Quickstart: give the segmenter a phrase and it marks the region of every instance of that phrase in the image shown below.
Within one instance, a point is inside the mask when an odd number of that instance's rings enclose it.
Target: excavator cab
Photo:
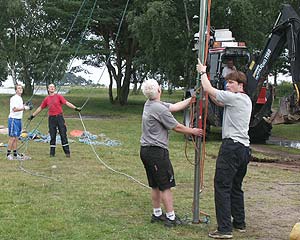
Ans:
[[[229,29],[211,30],[211,38],[209,42],[208,57],[206,63],[209,78],[213,87],[222,90],[226,89],[225,79],[223,74],[226,62],[232,60],[237,70],[245,72],[247,77],[247,82],[246,91],[252,102],[252,112],[249,130],[249,134],[251,143],[263,143],[268,139],[271,134],[272,124],[277,123],[290,123],[300,121],[300,18],[297,12],[288,4],[283,4],[281,10],[273,28],[270,33],[264,49],[258,54],[250,54],[244,42],[235,41]],[[272,85],[268,84],[267,77],[271,70],[272,65],[284,50],[282,49],[287,49],[290,66],[290,71],[292,78],[294,90],[293,95],[282,98],[278,112],[272,114],[273,93],[274,93]],[[208,98],[207,131],[210,125],[217,126],[222,126],[223,109],[216,105]],[[185,126],[189,124],[188,118],[189,114],[185,112],[184,122]]]
[[[232,32],[228,29],[218,29],[213,31],[213,41],[211,41],[211,45],[209,47],[208,58],[206,64],[208,67],[208,76],[211,82],[212,86],[220,90],[226,90],[226,82],[225,77],[230,71],[234,70],[245,71],[250,60],[250,54],[244,42],[237,42],[233,36],[232,38]],[[216,105],[209,99],[208,116],[207,125],[220,126],[222,125],[223,108]]]

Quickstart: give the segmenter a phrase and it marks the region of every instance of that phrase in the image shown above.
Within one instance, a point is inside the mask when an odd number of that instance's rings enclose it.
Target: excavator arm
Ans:
[[[246,73],[248,81],[247,92],[251,99],[253,104],[253,111],[251,124],[254,126],[260,122],[262,118],[270,123],[285,123],[300,120],[300,97],[299,93],[300,87],[300,17],[292,7],[287,4],[283,4],[281,11],[270,34],[266,45],[264,49],[261,53],[257,61],[253,60],[249,66]],[[282,98],[279,110],[270,117],[268,117],[268,113],[266,112],[267,106],[261,107],[257,102],[260,93],[272,65],[282,52],[284,48],[288,48],[288,54],[291,70],[291,74],[294,88],[294,92],[291,96]],[[272,104],[272,93],[266,96],[267,99],[265,104]]]

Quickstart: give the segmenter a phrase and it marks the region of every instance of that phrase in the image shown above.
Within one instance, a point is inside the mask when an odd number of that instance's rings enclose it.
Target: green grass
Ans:
[[[103,89],[73,89],[65,98],[79,106],[86,100],[87,96],[92,96],[82,112],[83,117],[88,116],[100,116],[96,119],[89,118],[83,120],[87,130],[94,134],[104,133],[108,138],[120,141],[123,145],[115,147],[94,146],[99,160],[89,145],[79,143],[76,138],[68,137],[75,142],[70,145],[72,155],[70,159],[65,158],[60,145],[57,146],[57,157],[49,159],[49,144],[30,141],[22,146],[21,151],[31,156],[31,160],[20,163],[16,161],[7,161],[4,156],[6,149],[2,147],[2,158],[0,172],[0,183],[1,187],[0,202],[0,239],[30,240],[51,239],[60,240],[73,239],[105,239],[109,240],[120,239],[124,240],[135,239],[208,239],[207,232],[214,229],[216,225],[213,197],[213,180],[215,161],[220,143],[217,139],[206,144],[207,155],[204,172],[205,188],[200,199],[200,210],[211,214],[210,224],[198,224],[172,229],[165,229],[163,225],[149,223],[152,209],[149,190],[126,177],[110,170],[104,166],[103,162],[115,170],[125,173],[146,184],[146,178],[143,166],[139,158],[139,144],[142,107],[145,100],[143,96],[130,96],[128,106],[123,107],[109,104],[107,90]],[[172,132],[170,136],[170,157],[174,167],[177,186],[174,190],[174,203],[176,212],[181,216],[187,216],[190,220],[192,216],[194,170],[194,149],[189,141],[187,151],[191,164],[185,157],[185,144],[183,136]],[[292,182],[299,178],[297,172],[283,172],[278,169],[269,169],[250,166],[245,182],[246,194],[257,183],[258,188],[263,189],[264,185],[280,181],[288,181]],[[266,233],[255,228],[256,217],[249,214],[248,222],[249,232],[243,235],[235,232],[235,239],[260,239]],[[64,108],[68,130],[83,129],[81,122],[74,111]],[[47,133],[47,120],[42,112],[28,126],[28,131],[37,127],[42,133]],[[246,205],[252,206],[246,211],[255,211],[256,205],[256,200],[274,202],[277,198],[262,199],[262,197],[248,194],[246,198]],[[1,123],[6,126],[9,100],[9,95],[1,95],[2,112],[0,116]],[[165,93],[164,100],[171,101],[181,100],[182,92],[169,96]],[[36,108],[41,102],[43,97],[34,96],[33,101]],[[0,135],[0,141],[6,143],[7,135]],[[283,229],[281,237],[286,236],[289,226]],[[299,200],[292,198],[293,204],[300,206]],[[29,115],[28,111],[24,117],[24,126]],[[182,115],[178,114],[178,120],[182,122]],[[30,173],[22,172],[21,167]]]
[[[291,124],[277,125],[273,125],[272,132],[272,136],[279,137],[285,139],[294,140],[298,140],[299,142],[300,130],[300,123],[296,123],[298,124]]]

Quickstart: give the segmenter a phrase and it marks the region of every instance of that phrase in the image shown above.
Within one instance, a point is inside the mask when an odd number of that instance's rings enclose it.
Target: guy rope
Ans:
[[[149,188],[149,187],[133,177],[128,174],[122,172],[114,169],[111,167],[100,158],[92,144],[89,144],[98,161],[102,164],[109,170],[113,172],[126,177],[142,186],[142,187]],[[87,28],[91,20],[96,4],[97,0],[94,0],[93,8],[92,8],[88,19],[85,28],[84,32],[81,37],[81,39],[79,43],[75,53],[73,59],[69,65],[69,68],[77,55],[79,48],[82,43],[82,40],[85,35],[86,31],[87,33]],[[46,176],[42,174],[36,173],[34,173],[30,171],[25,169],[22,162],[20,162],[20,167],[18,168],[24,172],[34,176],[42,177],[56,181],[63,181],[60,179],[58,179]],[[124,21],[125,15],[128,8],[129,2],[129,0],[127,0],[125,8],[122,14],[122,18],[119,24],[118,31],[114,42],[116,43],[117,40],[119,36],[123,21]],[[82,8],[86,0],[84,0],[73,22],[70,30],[68,31],[70,32],[73,27],[78,15]],[[106,62],[105,68],[103,70],[97,83],[99,83],[102,77],[105,70],[110,57],[111,57],[112,53],[111,53],[108,58]],[[84,131],[87,132],[86,128],[81,115],[79,111],[79,117],[81,121]],[[88,94],[88,96],[85,102],[84,102],[80,108],[83,109],[89,100],[91,94]],[[57,58],[61,51],[61,47],[54,61],[51,67],[55,64]],[[43,80],[45,80],[46,77],[49,73],[51,69],[52,68],[50,68]],[[60,85],[58,85],[58,90],[59,92]],[[29,122],[28,122],[27,126],[31,123]],[[38,123],[41,124],[42,120]],[[68,32],[68,34],[66,38],[66,40],[69,34]],[[65,78],[65,74],[63,78],[64,79]],[[46,116],[46,112],[45,114],[44,118]],[[32,95],[31,99],[34,96]],[[64,44],[65,40],[63,43]]]

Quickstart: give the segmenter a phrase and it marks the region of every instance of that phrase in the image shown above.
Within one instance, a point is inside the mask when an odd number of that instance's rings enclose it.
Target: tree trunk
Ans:
[[[110,102],[117,102],[121,105],[126,105],[128,101],[129,89],[132,72],[132,60],[137,48],[136,43],[133,39],[127,38],[127,46],[125,52],[117,41],[115,44],[114,60],[112,64],[111,59],[107,55],[107,67],[110,77],[109,94]],[[113,80],[117,81],[116,82],[117,92],[116,98],[114,100],[112,92]],[[106,48],[110,51],[109,42],[109,36],[104,36],[106,44]],[[125,65],[125,71],[123,70]]]
[[[126,65],[125,76],[123,80],[123,85],[120,92],[121,94],[119,98],[119,102],[122,106],[127,104],[128,102],[129,89],[130,85],[131,73],[132,75],[131,66],[131,59],[128,64],[126,60]]]
[[[276,88],[277,84],[277,72],[275,72],[274,75],[274,85]]]
[[[142,82],[141,82],[137,91],[137,94],[139,94],[141,90],[142,84]]]
[[[12,62],[8,61],[8,64],[10,72],[11,78],[12,76],[13,84],[16,85],[17,83],[16,74],[15,67],[15,63],[10,63]]]
[[[138,82],[136,74],[136,71],[133,70],[132,76],[133,78],[133,82],[134,86],[132,90],[132,94],[135,95],[137,94],[137,86]]]
[[[126,105],[128,102],[128,97],[129,93],[131,76],[132,76],[133,72],[132,61],[136,51],[137,45],[135,40],[131,39],[129,39],[128,42],[129,48],[130,50],[126,56],[125,54],[125,76],[123,80],[123,84],[120,97],[119,102],[121,105]]]
[[[33,93],[33,88],[32,88],[30,76],[28,70],[24,65],[23,67],[22,76],[25,86],[24,91],[24,95],[31,96]]]
[[[109,88],[108,92],[109,90],[109,101],[113,104],[114,104],[113,91],[112,92],[113,82],[113,77],[110,70],[108,68],[109,77],[110,79]]]

